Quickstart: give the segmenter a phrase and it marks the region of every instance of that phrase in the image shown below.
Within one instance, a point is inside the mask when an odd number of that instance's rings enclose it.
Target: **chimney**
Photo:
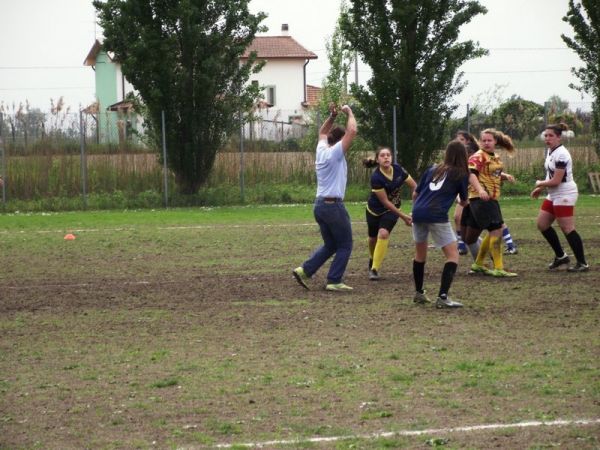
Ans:
[[[284,36],[289,36],[289,28],[288,24],[282,24],[281,29],[281,35]]]

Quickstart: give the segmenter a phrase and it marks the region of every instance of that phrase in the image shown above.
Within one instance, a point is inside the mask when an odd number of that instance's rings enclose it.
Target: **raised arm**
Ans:
[[[347,119],[346,130],[341,142],[342,142],[342,148],[345,154],[347,152],[353,140],[357,134],[357,125],[356,120],[351,109],[347,104],[342,107],[342,111],[347,115]]]
[[[337,107],[333,102],[329,104],[329,110],[330,114],[329,116],[322,125],[319,131],[319,141],[326,139],[328,134],[331,130],[335,121],[337,114]]]

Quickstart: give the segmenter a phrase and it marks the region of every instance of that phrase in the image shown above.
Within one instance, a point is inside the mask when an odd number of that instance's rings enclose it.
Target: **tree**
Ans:
[[[543,126],[544,114],[544,107],[541,105],[514,95],[492,111],[492,120],[496,127],[516,140],[531,139],[536,137]]]
[[[341,24],[344,35],[361,57],[372,69],[372,78],[367,82],[367,87],[352,85],[352,91],[361,106],[356,113],[361,133],[366,134],[367,138],[382,145],[391,145],[393,138],[392,107],[397,105],[397,139],[399,151],[399,159],[409,172],[420,173],[431,163],[439,149],[443,147],[445,126],[456,106],[451,104],[451,98],[463,90],[462,73],[457,70],[466,61],[483,55],[487,52],[471,41],[457,42],[460,29],[477,15],[488,11],[476,1],[452,0],[352,0],[350,11],[341,15]]]
[[[144,104],[146,125],[151,136],[160,149],[161,111],[165,112],[167,156],[168,165],[174,173],[180,192],[187,194],[195,193],[210,174],[217,150],[225,143],[227,135],[239,126],[239,112],[249,110],[259,94],[258,87],[247,84],[251,74],[257,72],[262,66],[255,63],[255,54],[242,64],[240,59],[257,32],[263,30],[259,24],[265,17],[264,13],[251,14],[248,9],[249,0],[110,0],[103,2],[96,0],[92,3],[98,11],[105,38],[103,46],[107,51],[112,51],[122,66],[123,74],[139,93],[140,100]]]
[[[575,33],[573,38],[561,35],[563,40],[569,48],[575,51],[586,66],[578,69],[573,68],[571,72],[582,82],[580,86],[570,85],[574,89],[587,93],[593,97],[592,113],[593,133],[595,137],[596,152],[600,155],[600,9],[598,0],[582,0],[577,3],[573,0],[569,0],[569,9],[563,20],[571,25]]]
[[[583,131],[583,123],[577,111],[575,113],[570,109],[568,100],[561,99],[558,95],[552,95],[545,103],[545,112],[548,123],[558,123],[562,122],[567,124],[572,131],[577,135]]]
[[[350,69],[350,61],[351,57],[348,48],[348,46],[340,27],[340,22],[339,20],[330,39],[325,45],[329,66],[329,71],[323,83],[322,95],[319,104],[319,109],[324,118],[328,111],[330,101],[340,105],[347,103],[349,99],[347,92],[347,80]],[[347,12],[347,6],[344,1],[340,6],[341,14]]]

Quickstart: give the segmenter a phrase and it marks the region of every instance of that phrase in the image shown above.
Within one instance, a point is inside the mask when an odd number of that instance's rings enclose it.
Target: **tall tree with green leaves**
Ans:
[[[265,17],[264,13],[251,14],[248,9],[249,0],[95,0],[93,3],[99,14],[99,20],[105,34],[104,49],[113,53],[122,66],[123,74],[137,91],[146,111],[146,125],[159,149],[161,140],[161,111],[165,113],[166,131],[167,163],[175,175],[179,190],[185,194],[194,194],[207,179],[214,163],[216,152],[226,143],[227,135],[239,126],[239,112],[250,108],[259,94],[258,87],[247,84],[250,76],[262,67],[255,63],[255,55],[240,63],[240,59],[258,31],[263,31],[260,23]]]
[[[569,0],[569,9],[563,20],[572,26],[575,33],[573,39],[563,34],[561,37],[568,47],[575,51],[586,66],[578,69],[573,68],[571,72],[582,82],[580,86],[570,85],[575,89],[587,93],[593,97],[592,114],[593,118],[592,122],[596,151],[600,156],[600,2],[596,0],[582,0],[578,2]]]
[[[341,14],[341,27],[352,48],[357,50],[361,57],[372,69],[372,76],[366,87],[353,85],[352,91],[361,105],[356,114],[360,129],[371,141],[384,145],[392,146],[393,134],[392,107],[397,106],[397,136],[399,160],[412,174],[420,173],[433,161],[438,150],[445,145],[444,134],[445,124],[456,107],[451,99],[465,87],[459,67],[466,61],[483,55],[487,52],[472,41],[457,42],[460,29],[476,16],[488,11],[475,0],[352,0],[348,13]]]
[[[323,88],[319,106],[320,111],[324,118],[328,111],[330,102],[334,102],[340,106],[348,101],[349,97],[347,91],[347,80],[350,69],[350,61],[352,56],[348,49],[347,43],[341,30],[339,20],[329,40],[325,44],[327,57],[329,64],[329,70],[327,75],[323,82]],[[340,8],[342,14],[347,11],[347,6],[345,2],[342,2]]]

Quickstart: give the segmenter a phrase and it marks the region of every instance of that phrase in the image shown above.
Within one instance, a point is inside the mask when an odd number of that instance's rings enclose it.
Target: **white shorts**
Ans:
[[[576,183],[564,183],[561,187],[548,189],[548,194],[546,198],[554,204],[552,205],[561,206],[575,206],[578,198],[578,191]]]
[[[575,206],[578,198],[578,193],[576,192],[574,193],[570,193],[566,194],[564,193],[548,194],[546,199],[550,201],[554,204],[552,205],[561,206]]]
[[[434,244],[437,248],[442,248],[457,240],[456,236],[450,222],[438,223],[412,223],[412,230],[413,238],[416,243],[428,242],[428,236],[430,233]]]

